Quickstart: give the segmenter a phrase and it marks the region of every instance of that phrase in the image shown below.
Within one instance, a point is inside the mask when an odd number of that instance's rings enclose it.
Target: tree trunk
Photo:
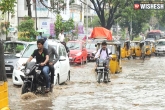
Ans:
[[[31,19],[32,16],[31,7],[30,1],[32,0],[26,0],[28,9],[28,15]]]

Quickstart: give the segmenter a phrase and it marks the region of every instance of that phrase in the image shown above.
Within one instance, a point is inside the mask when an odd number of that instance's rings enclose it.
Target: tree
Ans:
[[[26,0],[27,4],[28,11],[28,15],[31,19],[32,15],[31,8],[31,2],[30,4],[31,0]],[[36,0],[33,0],[33,3],[36,3]]]
[[[55,26],[56,38],[57,38],[60,32],[63,28],[62,18],[61,15],[57,14],[56,19]]]
[[[48,9],[58,14],[61,13],[59,12],[63,10],[67,7],[66,6],[65,0],[50,0],[50,6],[49,6],[45,4],[44,5],[44,0],[39,0],[41,4],[47,8]],[[71,4],[75,2],[74,0],[69,0],[69,4]]]
[[[9,20],[9,13],[13,14],[15,12],[14,9],[16,1],[17,0],[1,0],[0,3],[0,9],[2,12],[2,14],[8,13],[8,22]]]
[[[7,38],[8,34],[7,36],[8,32],[7,30],[9,27],[9,23],[10,25],[9,20],[9,16],[10,12],[12,14],[15,12],[14,9],[16,1],[17,0],[1,0],[0,3],[0,11],[2,11],[2,15],[3,14],[7,13],[8,15],[8,20],[7,21],[9,22],[5,22],[5,26],[6,30],[5,33],[6,31],[6,40]]]
[[[93,6],[93,7],[89,5],[87,6],[94,10],[97,14],[98,17],[100,21],[100,25],[103,27],[108,28],[106,29],[110,29],[114,23],[117,18],[121,17],[121,15],[120,15],[125,7],[129,7],[128,6],[133,4],[133,0],[90,0]],[[80,0],[80,1],[86,5],[87,5],[84,1]],[[119,12],[120,12],[120,14],[115,14]]]
[[[63,23],[63,29],[66,31],[64,32],[68,32],[74,29],[75,27],[73,19],[70,18],[69,20]]]
[[[23,35],[21,37],[23,38],[28,37],[28,39],[32,39],[31,38],[35,39],[35,38],[37,34],[37,33],[34,28],[34,20],[32,18],[28,17],[24,17],[24,21],[22,21],[18,27],[18,31],[23,33]]]
[[[149,24],[150,19],[153,14],[153,11],[151,10],[135,10],[130,8],[132,7],[130,7],[126,9],[125,10],[122,14],[122,18],[120,18],[118,19],[119,25],[123,28],[128,28],[129,35],[130,35],[131,27],[131,19],[132,21],[132,31],[133,35],[132,38],[133,40],[133,36],[137,36],[140,32],[144,31],[144,28],[142,28],[147,26],[147,24]],[[146,27],[145,29],[147,29]]]

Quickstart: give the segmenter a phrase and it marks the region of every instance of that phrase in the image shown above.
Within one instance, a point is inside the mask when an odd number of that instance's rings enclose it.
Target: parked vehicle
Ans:
[[[76,40],[78,41],[71,41],[67,42],[67,47],[69,48],[70,52],[69,59],[71,63],[78,63],[83,64],[85,61],[87,64],[87,49],[85,47],[85,42],[81,40]]]
[[[165,39],[161,39],[157,41],[159,42],[156,44],[155,55],[157,56],[161,54],[165,54]]]
[[[0,65],[0,72],[1,70],[0,75],[0,110],[10,110],[9,107],[9,102],[8,93],[9,95],[8,90],[8,85],[7,78],[5,70],[4,58],[3,53],[4,53],[3,48],[3,43],[4,42],[0,41],[0,60],[1,58]]]
[[[39,66],[41,65],[37,64],[35,63],[37,62],[28,62],[25,67],[26,68],[21,69],[21,70],[24,74],[26,76],[21,76],[22,80],[23,78],[22,94],[29,92],[34,92],[35,94],[37,93],[41,94],[45,94],[46,84],[46,80],[43,73],[42,73],[40,69],[39,71]],[[50,84],[50,92],[52,92],[52,87]],[[50,77],[50,75],[48,76]],[[52,78],[48,78],[50,79]]]
[[[12,75],[14,67],[16,63],[20,57],[23,51],[26,47],[28,44],[27,42],[21,41],[8,41],[4,42],[4,50],[5,62],[5,66],[6,74],[8,74]]]
[[[133,59],[135,59],[137,57],[141,57],[141,52],[140,41],[132,41],[131,44],[131,49],[132,53],[131,51]]]
[[[54,66],[55,68],[55,73],[54,84],[60,84],[70,79],[70,68],[69,59],[67,55],[66,50],[64,46],[64,45],[57,41],[53,40],[48,40],[48,44],[53,46],[56,50],[58,55],[59,55],[60,58],[59,61],[58,60]],[[21,71],[22,65],[22,64],[26,62],[31,55],[34,50],[37,49],[37,43],[35,42],[31,42],[26,48],[23,53],[21,57],[16,64],[16,67],[15,65],[12,77],[13,84],[17,85],[21,85],[23,84],[23,80],[22,80],[21,76],[25,76],[23,72]],[[35,59],[31,60],[34,61],[35,61]]]
[[[107,60],[109,59],[104,60],[102,59],[98,59],[97,62],[97,69],[96,67],[97,71],[97,81],[98,83],[103,82],[108,82],[108,78],[109,70],[107,67],[109,65],[106,64],[106,60]]]
[[[146,51],[145,55],[151,57],[152,52],[151,45],[151,41],[145,40],[145,45]]]
[[[152,41],[155,42],[161,38],[163,37],[163,33],[159,30],[151,30],[151,31],[147,33],[146,40]]]
[[[89,42],[86,44],[86,48],[88,53],[87,57],[88,61],[93,61],[96,53],[96,44],[93,42]]]
[[[130,59],[132,55],[131,56],[131,52],[130,41],[128,41],[130,40],[126,41],[125,40],[124,45],[121,49],[121,58],[126,58]]]

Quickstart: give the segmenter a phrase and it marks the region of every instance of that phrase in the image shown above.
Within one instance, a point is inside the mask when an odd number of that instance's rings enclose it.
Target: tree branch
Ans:
[[[93,10],[96,10],[93,8],[89,5],[87,5],[88,4],[81,0],[79,1],[84,4],[85,5],[86,5],[90,8]]]

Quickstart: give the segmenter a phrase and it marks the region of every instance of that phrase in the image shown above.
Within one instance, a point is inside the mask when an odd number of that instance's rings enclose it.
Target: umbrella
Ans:
[[[45,29],[40,29],[36,31],[39,32],[44,32],[44,33],[48,31]]]
[[[101,27],[95,27],[92,32],[91,37],[91,38],[98,39],[103,39],[112,40],[112,35],[111,31],[105,28]]]

